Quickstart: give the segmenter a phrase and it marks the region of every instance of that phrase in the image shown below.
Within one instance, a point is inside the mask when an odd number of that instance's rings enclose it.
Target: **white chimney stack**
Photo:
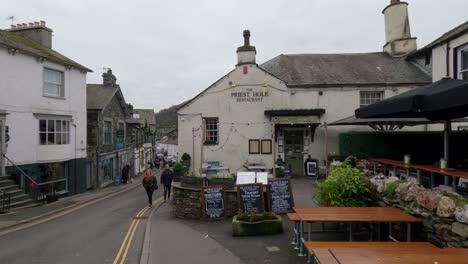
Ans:
[[[383,48],[386,53],[394,57],[403,56],[417,49],[416,39],[411,36],[410,26],[408,12],[408,3],[397,0],[391,0],[390,4],[383,11],[385,19],[385,23],[386,43]]]
[[[256,64],[256,49],[255,47],[250,45],[250,31],[248,30],[244,30],[243,34],[244,40],[244,45],[238,48],[237,50],[238,60],[238,64],[236,65],[251,64]]]

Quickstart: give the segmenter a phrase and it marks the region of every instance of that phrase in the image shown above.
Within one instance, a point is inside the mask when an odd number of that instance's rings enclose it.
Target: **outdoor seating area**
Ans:
[[[307,256],[307,263],[408,263],[460,263],[464,263],[468,257],[468,249],[441,249],[428,242],[411,242],[412,236],[411,225],[421,224],[422,220],[394,207],[293,207],[295,213],[290,213],[286,215],[294,224],[292,246],[299,251],[299,256]],[[310,226],[314,223],[346,223],[349,241],[315,241],[313,235],[316,231],[312,231]],[[354,225],[365,224],[370,225],[368,241],[353,241]],[[394,238],[392,228],[394,224],[406,224],[406,242],[401,242]],[[380,235],[382,228],[388,231],[388,236],[384,238]],[[427,256],[423,258],[413,258],[417,256]],[[428,258],[426,252],[431,252]],[[432,262],[427,262],[430,256]]]
[[[445,168],[446,169],[431,165],[422,165],[414,164],[388,159],[382,159],[370,158],[369,161],[373,163],[373,167],[374,173],[377,173],[377,168],[382,166],[384,175],[386,175],[387,171],[392,173],[393,177],[399,175],[400,177],[409,178],[413,176],[417,176],[415,178],[419,184],[422,184],[424,175],[429,175],[429,187],[432,188],[436,187],[435,180],[436,175],[440,175],[444,177],[444,186],[455,192],[460,192],[458,193],[465,196],[468,191],[468,170],[453,169]],[[398,169],[404,169],[404,174],[402,175],[397,173]],[[451,187],[449,185],[451,181]]]

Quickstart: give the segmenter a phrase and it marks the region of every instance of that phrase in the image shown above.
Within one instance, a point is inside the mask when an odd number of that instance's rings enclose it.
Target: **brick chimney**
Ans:
[[[107,86],[111,86],[116,85],[116,81],[117,79],[115,75],[113,75],[112,70],[113,69],[108,69],[107,72],[106,72],[102,74],[103,80],[103,85]]]
[[[410,26],[408,12],[408,3],[397,0],[391,0],[389,5],[383,10],[383,12],[385,19],[385,23],[386,43],[383,48],[384,52],[392,56],[396,57],[403,56],[417,49],[416,39],[411,36]]]
[[[15,25],[11,25],[11,28],[6,31],[13,32],[26,38],[37,43],[45,48],[52,49],[52,29],[48,28],[45,21],[41,21],[39,22],[32,22],[19,24]]]
[[[255,47],[250,45],[250,31],[248,30],[244,30],[243,33],[244,41],[244,45],[238,48],[237,50],[238,60],[238,64],[236,65],[251,64],[256,64],[256,49]]]

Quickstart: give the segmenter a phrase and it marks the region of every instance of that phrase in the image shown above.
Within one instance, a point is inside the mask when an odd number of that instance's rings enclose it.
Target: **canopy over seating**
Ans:
[[[375,130],[382,131],[393,131],[397,129],[401,129],[406,126],[412,126],[437,123],[441,123],[444,121],[438,121],[430,120],[426,118],[356,118],[353,114],[353,116],[338,120],[327,125],[330,126],[335,126],[356,125],[369,126]],[[463,122],[468,122],[468,118],[458,118],[451,121],[456,123]]]
[[[401,94],[355,110],[356,117],[361,118],[426,118],[432,120],[449,120],[468,116],[468,81],[456,80],[449,78],[445,78],[432,84],[411,90]]]

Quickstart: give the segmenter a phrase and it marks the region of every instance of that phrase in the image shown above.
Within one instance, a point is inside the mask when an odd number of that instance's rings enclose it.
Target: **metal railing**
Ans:
[[[9,212],[11,201],[11,194],[6,192],[5,190],[0,190],[0,213],[5,213]]]
[[[44,200],[48,194],[49,195],[56,196],[57,192],[55,187],[57,183],[65,182],[66,183],[68,179],[60,179],[43,182],[39,183],[31,177],[19,167],[10,159],[4,154],[2,154],[6,159],[10,163],[21,173],[20,182],[20,189],[23,189],[33,200],[37,201]],[[48,185],[51,187],[49,188],[43,188]],[[51,189],[48,191],[45,189]]]

